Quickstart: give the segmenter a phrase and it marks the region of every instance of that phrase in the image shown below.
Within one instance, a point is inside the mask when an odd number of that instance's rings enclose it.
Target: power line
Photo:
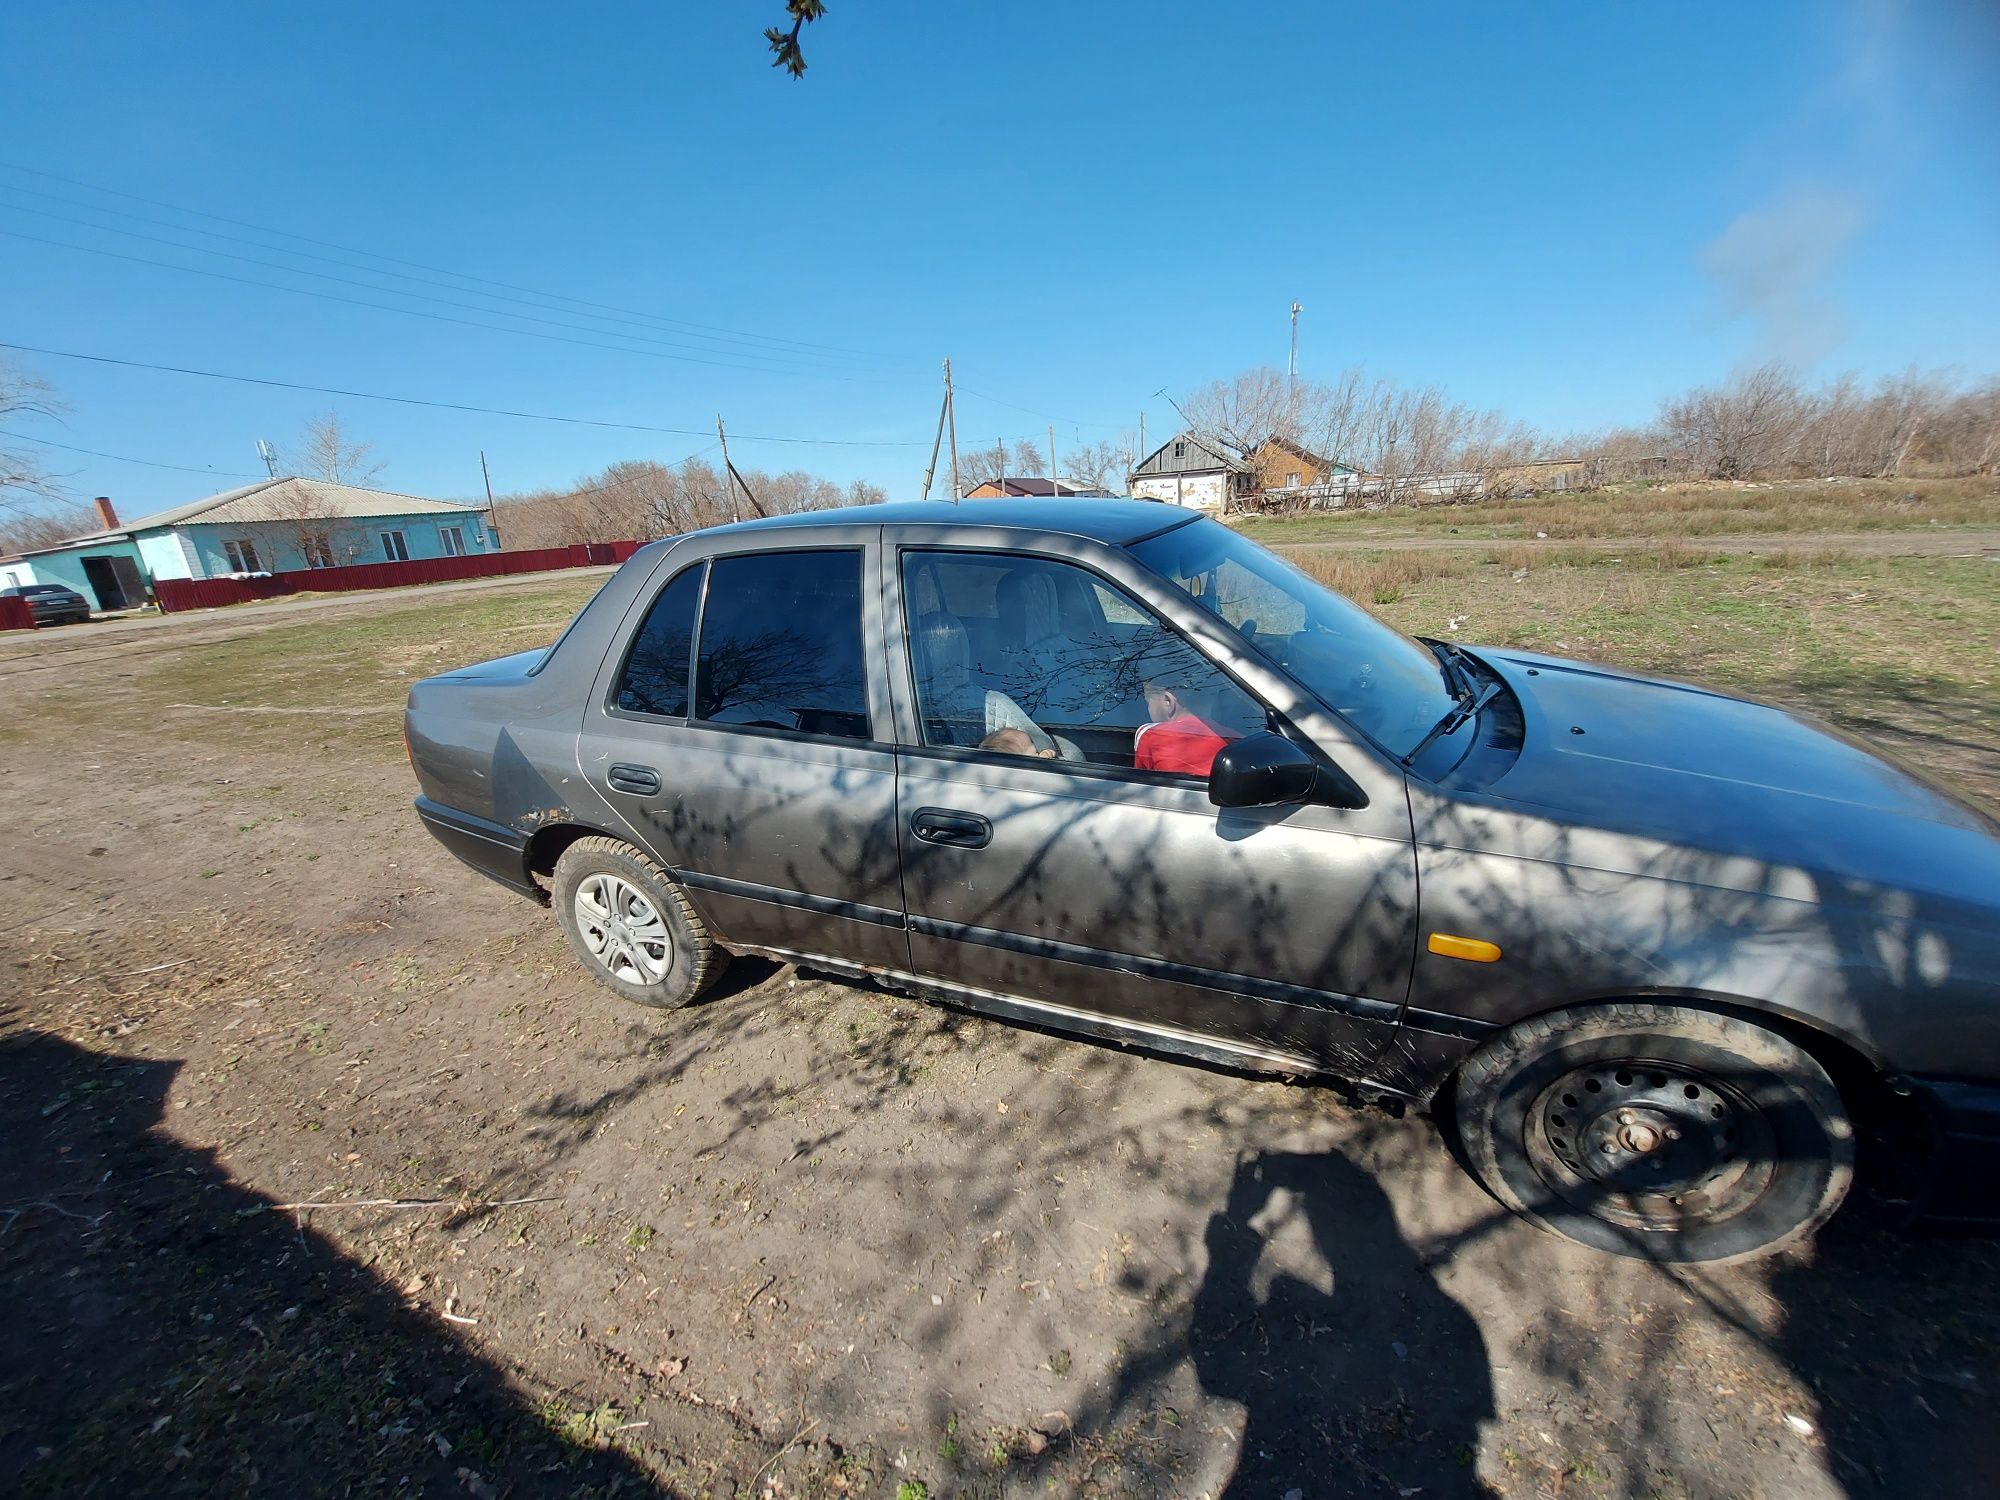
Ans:
[[[238,471],[222,471],[136,458],[79,447],[11,431],[0,430],[0,436],[60,450],[128,464],[220,477],[256,478],[260,476]]]
[[[104,195],[146,204],[174,212],[346,253],[536,297],[698,331],[739,336],[863,359],[884,358],[877,354],[808,341],[754,334],[746,331],[663,316],[609,304],[598,303],[391,256],[361,248],[318,239],[92,183],[16,163],[0,162],[0,167]]]
[[[560,319],[539,317],[534,314],[489,307],[334,274],[238,254],[180,240],[160,237],[24,205],[9,205],[24,211],[64,223],[177,249],[198,255],[206,255],[294,275],[303,276],[394,296],[414,299],[492,316],[514,319],[572,331],[625,339],[672,349],[688,350],[700,354],[730,354],[735,351],[713,349],[706,346],[659,338],[648,333],[599,328]],[[740,358],[770,361],[769,367],[791,373],[828,374],[833,368],[824,356],[755,349],[741,353]],[[214,274],[167,262],[145,260],[141,263],[173,269],[195,271],[199,274]],[[301,291],[305,289],[284,287],[271,283],[252,281],[254,285],[278,286],[280,290]],[[763,370],[766,365],[738,365],[732,367]],[[393,311],[410,312],[414,309],[388,308]],[[505,329],[510,332],[524,332],[528,330]],[[95,249],[94,253],[114,253]],[[295,254],[279,249],[280,254]]]
[[[43,237],[0,227],[0,235],[31,242],[232,283],[271,289],[320,300],[380,310],[432,321],[664,360],[739,370],[768,375],[774,373],[770,366],[745,365],[739,362],[668,353],[526,329],[519,329],[413,308],[401,307],[197,267],[178,265],[118,251]],[[882,381],[830,372],[785,371],[777,372],[846,383],[896,385],[904,382]]]
[[[956,388],[960,393],[970,395],[997,405],[1040,418],[1045,422],[1052,421],[1066,425],[1112,429],[1122,427],[1122,423],[1104,422],[1053,415],[1043,411],[999,398],[959,384]]]
[[[764,356],[773,360],[781,360],[787,357],[786,347],[803,351],[819,351],[819,354],[805,354],[795,357],[799,363],[826,355],[857,361],[886,362],[890,357],[874,352],[853,350],[838,346],[766,335],[755,334],[718,325],[709,325],[682,319],[676,319],[610,304],[605,304],[479,276],[387,255],[361,248],[318,239],[271,227],[215,214],[162,200],[107,187],[21,164],[0,161],[0,168],[33,176],[79,188],[89,192],[166,209],[171,212],[255,231],[259,233],[339,251],[392,265],[406,266],[417,270],[428,271],[460,281],[473,283],[477,285],[499,288],[508,292],[519,292],[546,302],[565,303],[577,308],[597,310],[593,312],[586,312],[582,316],[595,316],[599,322],[612,322],[616,319],[598,316],[598,314],[614,314],[621,318],[634,318],[668,329],[678,329],[692,332],[697,336],[714,336],[714,341],[746,342],[745,357],[757,357],[758,351],[753,345],[761,344],[772,346]],[[339,265],[405,280],[411,280],[448,290],[472,290],[468,288],[457,288],[446,282],[431,281],[426,278],[409,276],[402,272],[384,270],[368,266],[357,266],[349,262],[266,244],[193,226],[179,225],[103,205],[82,203],[75,199],[16,184],[6,184],[7,189],[14,192],[25,192],[38,197],[50,198],[55,201],[88,208],[95,212],[106,213],[162,227],[173,228],[185,233],[229,240],[233,242],[271,250],[276,253],[306,259],[318,260],[328,264]],[[522,314],[512,313],[500,308],[483,308],[467,304],[452,302],[448,299],[423,297],[423,294],[408,292],[397,288],[366,283],[348,282],[346,278],[330,277],[298,267],[284,266],[255,260],[249,257],[241,257],[195,245],[189,245],[173,241],[161,241],[151,236],[139,235],[132,231],[119,229],[112,226],[66,219],[61,215],[52,214],[45,210],[29,208],[29,211],[53,218],[131,237],[166,244],[198,254],[222,256],[285,271],[294,274],[313,276],[379,291],[395,296],[418,298],[489,314],[493,316],[517,318],[526,321],[548,321],[540,319],[530,319]],[[265,287],[283,291],[291,291],[301,295],[316,296],[323,300],[354,300],[356,304],[381,310],[405,312],[417,316],[426,316],[438,321],[459,322],[466,321],[446,318],[435,314],[426,314],[416,309],[398,308],[381,304],[362,302],[357,299],[341,299],[322,293],[315,293],[303,288],[288,287],[247,278],[232,278],[219,273],[131,256],[119,256],[117,252],[97,249],[93,253],[127,259],[136,263],[177,270],[228,280],[237,280],[245,284]],[[994,396],[968,387],[959,386],[961,392],[1006,408],[1040,418],[1044,421],[1053,420],[1064,425],[1113,430],[1122,429],[1123,423],[1068,417],[1051,413]],[[504,325],[472,324],[467,326],[482,327],[534,337],[541,337],[615,350],[621,350],[622,346],[614,345],[600,345],[584,341],[559,339],[557,335],[537,335],[530,330],[505,328]],[[855,376],[842,376],[826,373],[823,378],[836,379],[851,379],[861,383],[869,383],[887,385],[898,385],[911,383],[901,381],[869,380],[865,377]],[[688,359],[690,363],[708,363],[725,368],[738,368],[756,372],[760,367],[748,365],[733,364],[718,360],[708,361]],[[578,331],[604,334],[609,337],[621,337],[643,339],[641,335],[620,333],[615,329],[592,329],[586,328]],[[94,247],[66,245],[59,241],[45,240],[41,241],[59,248],[78,249],[92,251]],[[492,293],[472,292],[473,295],[487,296],[493,300],[506,301],[520,301],[520,298],[496,296]],[[647,353],[651,351],[622,349],[623,353]],[[669,343],[669,347],[699,347],[695,346],[673,346],[668,341],[644,340],[650,342]],[[687,358],[683,356],[660,355],[655,357],[672,358]],[[576,328],[574,324],[558,324],[552,326]],[[522,302],[523,307],[539,305],[531,302]],[[31,239],[35,237],[17,234],[18,238]],[[724,354],[730,351],[704,351]],[[561,307],[544,310],[562,311]]]
[[[583,417],[566,416],[370,392],[204,370],[0,341],[0,347],[21,353],[273,388],[401,405],[604,429],[682,436],[706,437],[706,431]],[[921,440],[828,439],[790,436],[739,434],[739,441],[842,447],[922,447]]]

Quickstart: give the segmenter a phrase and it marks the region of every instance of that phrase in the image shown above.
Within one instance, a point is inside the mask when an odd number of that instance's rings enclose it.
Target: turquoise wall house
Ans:
[[[100,610],[135,607],[147,601],[155,580],[204,578],[497,552],[501,547],[484,508],[302,478],[267,480],[121,525],[107,500],[98,501],[101,530],[0,562],[0,570],[17,582],[54,582],[74,588]]]

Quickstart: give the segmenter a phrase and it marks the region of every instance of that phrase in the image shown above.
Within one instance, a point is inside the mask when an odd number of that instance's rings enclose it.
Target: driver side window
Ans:
[[[1142,604],[1084,568],[1047,559],[1005,554],[910,551],[902,559],[903,592],[923,742],[1101,766],[1205,777],[1221,744],[1265,727],[1263,707]]]

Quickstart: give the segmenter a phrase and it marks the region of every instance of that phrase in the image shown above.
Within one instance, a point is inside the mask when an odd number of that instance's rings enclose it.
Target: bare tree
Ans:
[[[1041,446],[1028,439],[1020,439],[1015,442],[1011,461],[1013,474],[1034,477],[1042,477],[1048,474],[1048,463],[1046,453]]]
[[[1774,469],[1791,459],[1797,448],[1804,408],[1802,393],[1795,378],[1780,366],[1766,365],[1721,388],[1697,390],[1663,404],[1660,420],[1664,444],[1686,472],[1712,478],[1733,479]]]
[[[12,516],[25,516],[52,501],[61,501],[63,493],[59,481],[32,450],[0,446],[0,510]],[[11,422],[24,417],[54,417],[63,409],[50,386],[30,374],[0,366],[0,418]]]
[[[337,412],[329,410],[324,416],[309,421],[290,464],[299,476],[364,487],[387,467],[384,462],[372,460],[373,444],[348,440]]]
[[[980,449],[961,449],[959,460],[961,494],[968,492],[984,482],[991,481],[996,482],[1008,475],[1011,458],[1009,449],[1004,441],[997,441],[991,447]]]
[[[1087,488],[1123,490],[1133,457],[1124,447],[1105,440],[1099,440],[1089,444],[1078,446],[1063,456],[1062,461],[1070,476],[1082,482]]]
[[[672,535],[758,515],[883,501],[887,495],[878,487],[858,480],[845,487],[799,470],[774,475],[754,469],[740,472],[758,502],[754,510],[734,483],[707,462],[694,460],[672,465],[642,460],[619,462],[580,480],[572,489],[506,496],[497,502],[500,532],[517,548],[536,548],[586,542]]]
[[[314,486],[293,479],[264,492],[261,498],[281,540],[296,550],[308,569],[350,565],[370,548],[370,536],[366,524],[343,512]],[[280,559],[272,558],[269,562],[276,565]]]
[[[1264,366],[1243,372],[1231,380],[1214,380],[1188,393],[1179,407],[1197,435],[1219,442],[1240,459],[1272,436],[1300,440],[1298,399],[1295,384],[1275,368]]]

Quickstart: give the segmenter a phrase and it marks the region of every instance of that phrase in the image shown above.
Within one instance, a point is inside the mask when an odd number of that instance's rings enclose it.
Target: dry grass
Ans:
[[[1348,597],[1367,604],[1389,606],[1404,600],[1416,586],[1436,580],[1471,578],[1500,572],[1516,583],[1539,571],[1595,569],[1600,577],[1663,572],[1714,565],[1726,560],[1725,555],[1668,540],[1613,551],[1525,544],[1462,551],[1389,549],[1362,551],[1323,549],[1310,546],[1283,549],[1291,560],[1311,576]],[[1805,555],[1786,551],[1758,560],[1779,569],[1803,564]],[[1821,549],[1820,557],[1839,556]]]
[[[1353,510],[1290,518],[1256,518],[1241,523],[1244,533],[1268,544],[1432,538],[1494,539],[1693,538],[1730,536],[1858,533],[1944,526],[2000,526],[2000,478],[1890,481],[1830,481],[1758,484],[1709,483],[1621,487],[1599,492],[1372,511]]]

